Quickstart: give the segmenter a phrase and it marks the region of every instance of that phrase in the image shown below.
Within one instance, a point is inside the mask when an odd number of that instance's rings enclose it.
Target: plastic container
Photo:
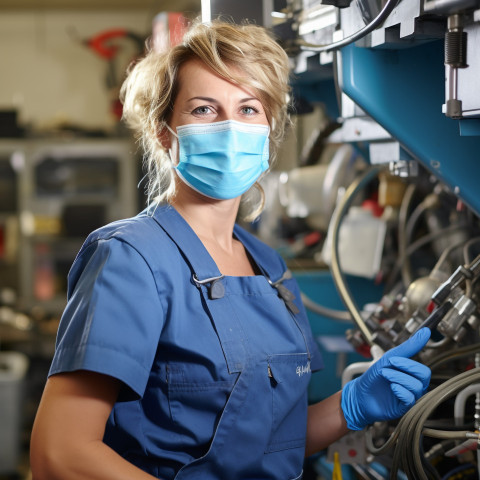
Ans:
[[[21,448],[22,409],[24,397],[23,393],[24,387],[24,379],[27,372],[29,362],[27,357],[23,354],[18,352],[0,352],[0,474],[15,472],[18,466]]]
[[[385,220],[375,217],[372,212],[361,207],[351,207],[342,221],[339,232],[338,256],[343,273],[373,279],[380,270],[383,249],[387,228]],[[332,234],[330,229],[322,252],[322,257],[325,263],[330,266],[332,258]]]

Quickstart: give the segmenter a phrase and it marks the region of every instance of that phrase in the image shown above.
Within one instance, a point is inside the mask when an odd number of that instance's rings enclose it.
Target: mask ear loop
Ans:
[[[179,138],[176,132],[174,132],[172,128],[167,124],[165,124],[166,127],[169,131],[171,133],[178,139]]]
[[[260,196],[260,207],[256,207],[263,211],[265,204],[265,192],[260,182],[263,178],[267,176],[271,169],[270,157],[269,155],[268,162],[268,168],[260,174],[260,175],[252,186],[250,190],[255,188]],[[272,119],[272,127],[269,126],[266,142],[266,146],[270,147],[270,135],[275,125],[275,119]]]
[[[171,166],[172,169],[176,169],[176,166],[173,159],[172,149],[170,147],[168,150],[168,155],[170,160]],[[165,124],[166,127],[170,133],[174,135],[174,137],[176,137],[178,143],[178,138],[179,138],[176,132],[174,132],[172,128],[167,124]]]

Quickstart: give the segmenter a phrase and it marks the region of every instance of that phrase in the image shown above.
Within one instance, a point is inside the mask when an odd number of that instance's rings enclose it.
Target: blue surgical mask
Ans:
[[[178,165],[174,166],[179,177],[189,186],[203,195],[216,199],[230,199],[240,196],[250,188],[269,167],[269,127],[265,125],[243,123],[231,120],[205,124],[190,124],[177,127],[177,135],[179,146],[179,158]]]

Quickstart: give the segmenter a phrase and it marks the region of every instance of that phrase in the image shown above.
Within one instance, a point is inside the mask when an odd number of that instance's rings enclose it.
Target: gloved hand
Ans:
[[[430,382],[431,372],[429,368],[422,364],[410,359],[425,346],[431,335],[430,329],[424,327],[403,343],[388,351],[363,374],[346,384],[342,392],[341,405],[349,430],[360,430],[376,421],[396,419],[404,415],[425,392]]]

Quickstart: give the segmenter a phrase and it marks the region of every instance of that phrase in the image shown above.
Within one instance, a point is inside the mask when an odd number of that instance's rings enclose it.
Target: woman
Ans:
[[[375,420],[400,417],[428,387],[429,369],[407,358],[416,354],[429,339],[428,328],[381,358],[370,370],[325,401],[307,408],[307,387],[311,372],[321,368],[321,360],[314,342],[295,281],[291,279],[280,256],[235,224],[241,202],[273,161],[268,147],[277,148],[287,124],[288,58],[262,27],[217,23],[193,25],[182,44],[161,55],[151,52],[132,69],[122,89],[125,120],[137,130],[148,156],[151,206],[137,217],[108,225],[89,235],[69,274],[69,300],[59,328],[56,352],[32,433],[31,462],[34,480],[77,479],[293,479],[300,478],[304,455],[320,450],[352,429],[361,429]],[[250,219],[261,211],[261,204],[250,204]]]

